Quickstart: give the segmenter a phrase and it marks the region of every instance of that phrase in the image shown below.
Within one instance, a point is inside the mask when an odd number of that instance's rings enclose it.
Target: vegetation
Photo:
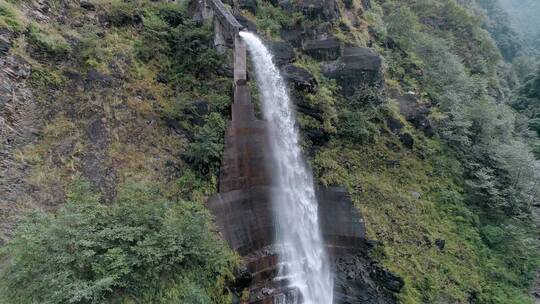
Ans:
[[[36,51],[38,56],[42,55],[50,59],[59,58],[66,55],[70,52],[70,47],[62,36],[55,34],[45,33],[39,28],[37,24],[30,24],[28,27],[27,37],[30,44]]]
[[[384,242],[381,262],[406,279],[406,287],[399,297],[405,303],[468,303],[533,303],[526,293],[539,260],[530,206],[539,199],[536,189],[540,181],[538,161],[530,150],[539,139],[529,135],[511,106],[515,102],[511,93],[519,80],[513,76],[512,67],[501,59],[520,61],[523,53],[514,31],[509,25],[499,7],[485,1],[467,2],[466,6],[454,1],[372,1],[372,8],[366,12],[379,52],[383,54],[387,69],[386,82],[402,91],[412,91],[431,107],[429,119],[436,133],[432,139],[405,123],[405,129],[396,134],[386,126],[387,119],[396,117],[393,101],[359,87],[354,97],[346,99],[336,94],[322,108],[325,113],[336,112],[340,115],[335,123],[338,133],[326,132],[327,142],[317,146],[314,141],[306,141],[313,154],[313,165],[320,182],[326,185],[346,185],[365,216],[369,235]],[[410,133],[414,139],[414,146],[410,152],[400,142],[401,133]],[[300,115],[300,124],[309,135],[313,124],[304,115]],[[479,19],[470,13],[470,9],[483,10],[485,19]],[[441,251],[434,244],[436,239],[445,240],[446,247]],[[336,90],[323,81],[318,90]],[[317,72],[308,61],[300,63],[309,70]],[[411,192],[421,193],[420,199],[415,199]],[[267,18],[263,13],[256,18]]]
[[[236,260],[217,239],[202,203],[216,191],[225,125],[229,114],[232,86],[227,63],[212,47],[212,27],[195,23],[186,15],[186,3],[165,3],[161,1],[97,1],[94,20],[77,5],[54,6],[48,24],[29,23],[16,1],[0,1],[0,28],[17,34],[10,52],[24,57],[32,67],[29,84],[47,119],[37,140],[17,151],[18,160],[27,167],[33,193],[24,199],[23,206],[46,206],[47,211],[32,213],[22,221],[12,241],[2,249],[0,293],[6,303],[229,303],[227,287]],[[400,115],[395,100],[373,88],[359,87],[353,97],[343,97],[338,84],[322,76],[320,63],[297,50],[297,64],[313,74],[317,83],[316,92],[292,91],[313,112],[297,114],[305,145],[318,183],[345,186],[365,218],[369,237],[381,241],[372,256],[406,281],[405,289],[397,296],[404,303],[532,303],[527,291],[539,263],[538,244],[530,208],[539,201],[539,74],[530,49],[508,24],[508,17],[494,1],[420,0],[371,1],[371,7],[362,7],[361,1],[339,2],[342,18],[328,23],[259,0],[257,14],[245,13],[268,39],[277,39],[282,29],[299,26],[328,28],[344,43],[374,48],[384,59],[386,82],[390,90],[413,93],[428,111],[426,118],[434,132],[419,130]],[[390,128],[390,120],[401,126],[399,131]],[[410,145],[403,144],[403,135],[409,135]],[[56,19],[61,12],[71,18]]]
[[[18,9],[8,2],[4,0],[0,0],[0,29],[4,29],[9,30],[15,32],[21,32],[24,28],[24,22],[25,24],[24,18]]]
[[[228,299],[222,294],[224,281],[231,278],[234,257],[209,231],[209,214],[201,205],[188,202],[171,202],[153,185],[129,183],[122,187],[112,207],[99,203],[99,196],[91,190],[88,182],[75,182],[65,204],[53,215],[36,211],[20,224],[15,236],[4,249],[6,260],[2,275],[0,292],[6,303],[103,303],[113,299],[118,302],[122,299],[136,298],[148,303],[221,303]]]
[[[20,53],[33,65],[29,82],[36,97],[52,118],[42,130],[40,141],[19,150],[19,160],[32,168],[28,181],[40,194],[36,200],[46,200],[51,208],[46,211],[32,212],[21,221],[13,238],[2,250],[0,273],[0,303],[167,303],[230,303],[230,296],[227,290],[237,259],[215,235],[210,216],[202,203],[216,191],[218,169],[223,146],[224,119],[228,112],[232,80],[216,74],[223,63],[212,47],[212,33],[209,27],[196,25],[186,16],[183,4],[115,1],[98,5],[112,26],[107,29],[91,23],[78,28],[70,24],[22,24],[12,52]],[[85,132],[92,123],[87,114],[97,112],[110,122],[120,123],[124,129],[107,126],[111,133],[99,135],[106,139],[98,143]],[[88,157],[100,157],[92,166],[98,170],[107,166],[116,172],[112,190],[100,182],[108,173],[101,171],[86,181],[80,181]],[[80,23],[79,6],[67,8],[73,17],[69,22]],[[14,16],[22,15],[15,4],[8,4]],[[201,100],[206,109],[193,108],[193,100]],[[146,134],[139,140],[127,135],[142,132]],[[146,121],[157,118],[161,123],[149,126]],[[114,90],[109,89],[114,81]]]

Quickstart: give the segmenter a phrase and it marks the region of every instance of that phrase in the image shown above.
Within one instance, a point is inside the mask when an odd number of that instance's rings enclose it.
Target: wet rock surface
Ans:
[[[403,281],[378,265],[370,261],[365,252],[360,251],[355,253],[348,253],[339,255],[334,258],[334,263],[336,271],[335,284],[335,304],[361,304],[365,303],[374,304],[386,304],[397,303],[393,294],[400,291],[403,286]]]
[[[280,33],[280,34],[283,40],[284,40],[290,43],[295,47],[299,48],[302,44],[302,41],[304,37],[304,32],[302,28],[300,27],[292,27],[294,28],[282,29]]]

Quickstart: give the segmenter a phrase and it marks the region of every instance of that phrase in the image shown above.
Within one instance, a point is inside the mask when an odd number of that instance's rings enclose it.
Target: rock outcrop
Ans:
[[[296,90],[302,91],[313,92],[317,89],[317,82],[314,76],[310,72],[305,69],[300,67],[293,64],[288,64],[282,67],[282,74],[286,81],[292,84]]]
[[[425,132],[429,135],[433,134],[433,127],[431,122],[429,118],[430,112],[430,107],[429,103],[421,102],[415,93],[409,92],[403,95],[398,92],[392,90],[389,95],[396,100],[399,106],[400,113],[404,116],[406,120],[412,124],[416,128]]]
[[[9,54],[8,51],[11,46],[11,37],[7,35],[0,35],[0,79],[0,246],[10,237],[20,212],[19,208],[26,203],[20,199],[30,193],[30,186],[25,180],[28,175],[28,166],[16,158],[16,151],[35,140],[37,132],[42,123],[40,115],[39,105],[27,83],[32,67],[22,58]]]
[[[335,60],[339,57],[341,49],[341,45],[339,41],[332,37],[323,39],[306,41],[304,48],[304,52],[314,58],[318,60],[326,61]]]
[[[329,78],[334,79],[342,86],[342,93],[346,96],[351,96],[355,93],[356,89],[362,86],[373,86],[377,87],[382,85],[383,81],[382,72],[382,60],[380,56],[372,50],[368,48],[356,47],[345,47],[343,51],[343,55],[337,60],[323,66],[323,74]]]
[[[320,19],[326,21],[331,21],[336,20],[339,16],[339,9],[336,0],[300,0],[297,5],[297,9],[309,18],[314,19]]]
[[[295,61],[295,53],[294,49],[290,43],[286,42],[271,42],[270,41],[269,46],[272,51],[274,62],[279,66],[281,66],[285,64],[291,63]]]

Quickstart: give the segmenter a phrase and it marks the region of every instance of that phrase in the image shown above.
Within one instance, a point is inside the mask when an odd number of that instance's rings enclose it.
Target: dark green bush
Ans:
[[[116,299],[130,297],[141,299],[146,303],[202,303],[221,302],[223,279],[229,277],[233,259],[231,255],[210,231],[208,214],[202,206],[188,202],[174,203],[163,197],[155,186],[131,183],[122,188],[114,205],[108,206],[101,204],[97,195],[90,191],[89,183],[78,182],[68,196],[67,203],[53,215],[41,212],[37,212],[27,217],[20,225],[14,237],[3,250],[4,261],[0,269],[0,302],[11,303],[108,303],[112,297]]]
[[[353,111],[351,112],[347,112],[342,118],[342,122],[338,132],[343,137],[358,143],[366,143],[373,142],[375,138],[378,134],[378,129],[377,125],[370,121],[370,117],[366,113],[359,111]]]
[[[198,130],[195,136],[194,142],[191,143],[186,154],[187,159],[196,169],[205,174],[210,173],[217,173],[219,169],[222,151],[223,151],[223,140],[225,127],[225,123],[222,117],[218,114],[214,112],[208,116],[206,124]]]
[[[169,71],[171,83],[182,89],[188,89],[197,82],[192,77],[200,78],[212,75],[222,64],[222,60],[213,47],[213,34],[209,27],[196,25],[193,21],[185,16],[185,10],[181,4],[162,4],[145,8],[141,34],[142,38],[135,46],[135,50],[139,58],[145,62],[156,60],[161,63],[163,69]]]
[[[141,22],[141,9],[140,5],[128,2],[122,1],[112,1],[112,5],[107,15],[107,18],[110,24],[118,27],[123,26],[134,25]]]

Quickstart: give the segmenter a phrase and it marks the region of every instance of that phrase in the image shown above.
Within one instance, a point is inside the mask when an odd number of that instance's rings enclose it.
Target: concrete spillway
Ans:
[[[353,206],[347,192],[341,187],[332,188],[314,187],[310,180],[305,181],[311,188],[305,193],[308,198],[305,206],[293,206],[306,209],[316,200],[319,204],[310,210],[309,217],[318,219],[307,223],[307,243],[318,242],[317,249],[310,248],[317,265],[304,261],[296,271],[308,276],[302,280],[294,281],[280,265],[284,265],[284,254],[283,245],[297,246],[299,241],[291,236],[297,237],[301,227],[292,228],[290,238],[276,235],[293,222],[304,223],[306,214],[295,212],[290,214],[285,224],[276,219],[283,206],[277,206],[276,197],[283,197],[287,185],[275,182],[276,155],[273,149],[277,145],[274,136],[280,136],[270,131],[268,116],[264,121],[256,119],[247,80],[246,69],[246,45],[239,36],[240,26],[219,0],[199,1],[201,15],[213,17],[216,36],[216,47],[233,47],[235,88],[234,101],[231,107],[231,120],[228,125],[225,136],[225,150],[223,155],[219,185],[219,193],[208,201],[208,206],[215,216],[217,225],[227,243],[245,259],[249,276],[249,298],[247,303],[275,304],[310,303],[330,304],[332,300],[332,283],[331,268],[334,268],[336,259],[348,254],[362,250],[366,247],[364,223],[359,213]],[[293,259],[303,259],[298,252],[306,253],[305,248],[311,245],[303,243]],[[323,285],[306,282],[322,274]],[[289,204],[298,203],[299,197],[286,200]],[[302,284],[312,284],[311,291],[307,290]],[[288,182],[295,178],[293,172]],[[330,253],[328,258],[324,251]],[[321,268],[316,271],[313,267]]]

